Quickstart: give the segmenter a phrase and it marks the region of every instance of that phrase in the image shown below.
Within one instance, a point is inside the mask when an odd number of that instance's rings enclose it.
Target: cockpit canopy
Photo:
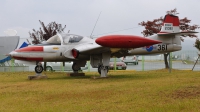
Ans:
[[[57,44],[55,45],[60,44],[61,44],[61,41],[59,36],[57,35],[55,35],[51,37],[46,41],[46,43],[51,44]]]
[[[46,41],[46,43],[56,45],[61,45],[62,41],[64,43],[62,44],[75,43],[80,42],[83,38],[83,36],[76,35],[72,34],[59,34],[61,35],[57,35],[53,36]]]

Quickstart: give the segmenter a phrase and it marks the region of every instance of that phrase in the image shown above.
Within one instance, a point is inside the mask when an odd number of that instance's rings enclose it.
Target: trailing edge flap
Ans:
[[[194,34],[199,32],[191,31],[180,31],[182,32],[169,33],[157,33],[158,36],[161,36],[166,35],[164,36],[171,35],[189,35]]]

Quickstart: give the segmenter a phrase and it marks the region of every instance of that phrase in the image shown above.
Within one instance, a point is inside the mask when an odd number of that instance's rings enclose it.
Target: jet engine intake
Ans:
[[[75,59],[78,58],[79,54],[79,51],[76,49],[72,49],[72,54]]]

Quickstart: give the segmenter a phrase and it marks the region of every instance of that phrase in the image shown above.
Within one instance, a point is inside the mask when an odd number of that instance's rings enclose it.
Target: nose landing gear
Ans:
[[[36,65],[35,67],[35,71],[38,75],[39,74],[43,72],[43,68],[42,65]]]
[[[28,76],[29,81],[30,80],[35,79],[45,79],[48,77],[45,75],[40,74],[42,73],[44,69],[41,63],[37,62],[36,61],[35,71],[36,75],[30,76]]]

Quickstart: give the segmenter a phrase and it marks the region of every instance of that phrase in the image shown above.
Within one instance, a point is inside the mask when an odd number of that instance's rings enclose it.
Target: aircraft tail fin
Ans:
[[[182,31],[180,30],[180,26],[179,26],[180,24],[179,17],[174,15],[166,14],[168,15],[165,15],[163,22],[163,24],[161,30],[158,34],[159,35],[189,35],[194,34],[199,32],[191,31]]]
[[[173,16],[175,15],[166,14],[168,15],[165,15],[163,22],[163,24],[161,30],[158,34],[165,34],[176,33],[180,32],[180,29],[179,24],[180,26],[179,17],[177,16]]]

